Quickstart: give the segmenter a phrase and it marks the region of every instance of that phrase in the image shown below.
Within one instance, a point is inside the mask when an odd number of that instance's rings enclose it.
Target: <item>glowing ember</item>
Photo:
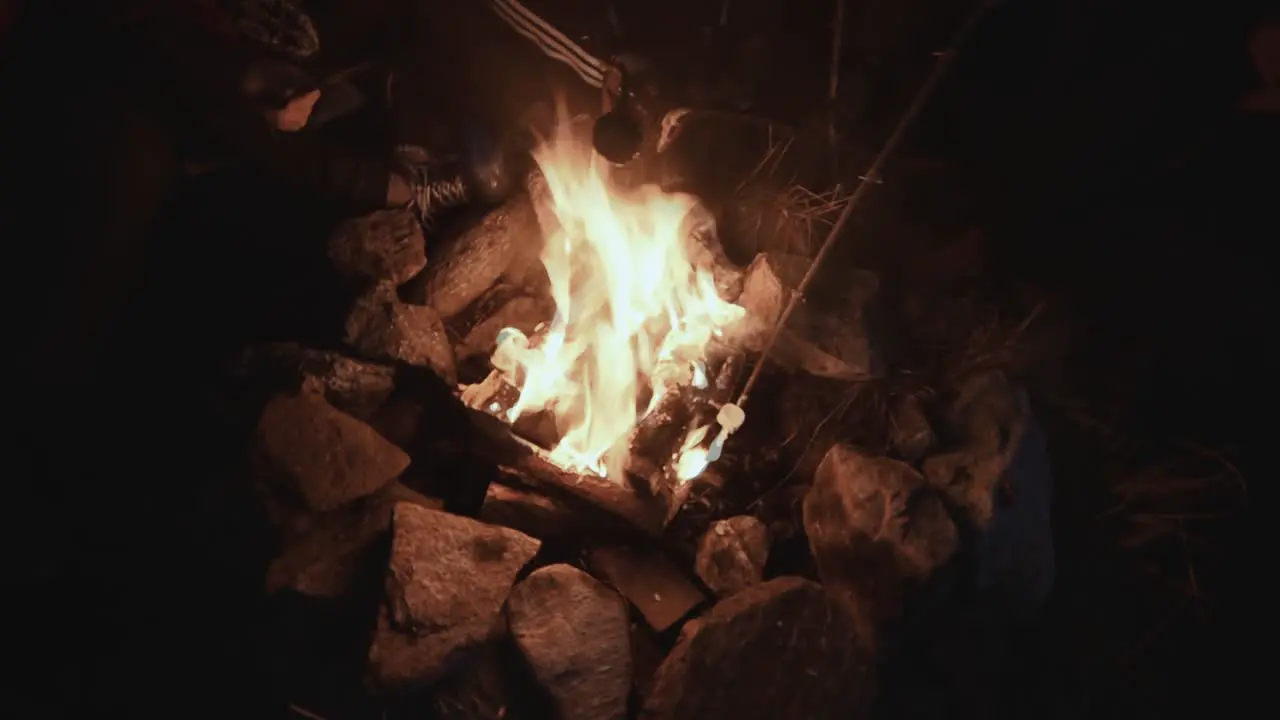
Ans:
[[[624,191],[609,180],[609,167],[562,122],[559,131],[533,154],[549,189],[538,211],[546,242],[541,258],[549,277],[557,314],[550,326],[533,342],[517,331],[504,331],[492,363],[522,393],[506,417],[512,421],[526,413],[549,410],[556,419],[562,438],[549,455],[560,466],[621,481],[630,451],[629,440],[639,421],[669,392],[684,384],[706,386],[704,355],[710,340],[745,314],[745,310],[718,297],[710,267],[694,267],[689,250],[697,234],[714,231],[712,217],[691,196],[666,193],[653,186]],[[692,427],[674,469],[682,481],[696,477],[707,465],[706,452],[697,447],[709,430]]]

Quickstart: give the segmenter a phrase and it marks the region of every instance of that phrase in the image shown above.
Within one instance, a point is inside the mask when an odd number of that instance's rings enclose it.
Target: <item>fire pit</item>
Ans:
[[[282,543],[268,574],[268,590],[324,600],[366,620],[348,644],[376,697],[417,697],[437,704],[487,699],[481,717],[501,717],[528,694],[509,683],[531,681],[563,717],[626,717],[640,697],[646,717],[817,716],[861,717],[875,688],[873,666],[884,637],[897,634],[909,599],[953,592],[953,567],[966,550],[954,518],[964,518],[982,543],[983,578],[1022,577],[1016,596],[1033,605],[1046,575],[1032,542],[1000,535],[999,528],[1037,526],[1041,495],[1010,508],[995,501],[1000,480],[1038,442],[1023,393],[998,375],[982,376],[932,403],[877,379],[882,369],[863,321],[878,288],[869,272],[848,273],[844,305],[797,304],[785,329],[774,333],[811,259],[765,247],[745,268],[728,261],[710,209],[689,194],[626,184],[593,159],[588,141],[567,124],[536,153],[538,169],[525,190],[440,243],[428,262],[421,230],[405,214],[389,210],[345,224],[333,237],[329,255],[354,291],[342,351],[276,346],[250,352],[242,375],[274,378],[256,430],[251,479]],[[772,369],[761,376],[747,419],[738,403],[748,372],[766,361]],[[317,714],[325,701],[299,689],[300,705]],[[1008,557],[1030,564],[1009,574]]]

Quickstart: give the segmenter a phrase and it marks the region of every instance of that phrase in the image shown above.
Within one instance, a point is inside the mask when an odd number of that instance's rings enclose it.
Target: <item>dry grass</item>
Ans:
[[[771,251],[787,252],[813,257],[848,200],[849,193],[840,185],[824,189],[814,189],[808,186],[797,168],[809,164],[802,151],[798,151],[795,132],[780,130],[769,124],[767,148],[753,167],[734,187],[731,203],[736,219],[734,231],[756,252]]]

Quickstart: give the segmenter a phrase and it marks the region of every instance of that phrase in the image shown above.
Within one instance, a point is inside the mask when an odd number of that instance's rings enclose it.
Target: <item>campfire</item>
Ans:
[[[258,403],[249,479],[279,541],[266,588],[340,605],[345,616],[365,619],[335,644],[361,648],[362,687],[379,696],[425,697],[438,706],[486,701],[464,717],[516,717],[521,693],[490,681],[530,673],[567,719],[635,717],[634,698],[642,698],[645,717],[866,717],[879,638],[896,627],[908,593],[945,584],[962,541],[952,514],[962,512],[981,537],[1009,508],[995,501],[998,481],[1034,432],[1024,394],[998,374],[973,379],[937,408],[877,389],[882,368],[864,320],[879,287],[872,272],[843,270],[839,301],[793,303],[813,258],[762,245],[746,266],[731,261],[716,226],[725,209],[672,188],[625,183],[566,122],[535,153],[537,169],[521,193],[429,243],[409,213],[390,209],[339,226],[328,251],[353,296],[339,349],[311,349],[285,344],[252,348],[239,368]],[[1041,596],[1046,575],[1040,546],[1021,538],[1028,598]],[[696,115],[667,152],[688,152],[699,140]],[[325,699],[299,689],[299,708],[315,715]],[[742,400],[754,377],[759,378],[746,421]]]
[[[555,311],[552,321],[538,325],[532,338],[514,326],[501,329],[492,358],[493,374],[483,383],[464,389],[464,401],[513,422],[530,413],[549,412],[560,437],[546,457],[560,468],[623,483],[633,453],[650,451],[650,462],[680,483],[700,475],[708,461],[709,417],[685,415],[687,425],[677,434],[679,447],[635,448],[644,421],[670,423],[680,418],[665,409],[709,388],[708,366],[720,366],[731,351],[728,338],[746,311],[721,297],[706,253],[697,245],[715,232],[713,217],[692,196],[666,192],[652,185],[626,190],[610,176],[610,167],[565,124],[534,153],[541,174],[534,197],[541,237],[527,240],[539,243]],[[519,389],[513,403],[506,405],[496,399],[504,386]]]

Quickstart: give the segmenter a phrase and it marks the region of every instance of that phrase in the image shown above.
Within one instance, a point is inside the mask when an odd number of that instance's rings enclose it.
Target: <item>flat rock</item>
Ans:
[[[632,679],[628,608],[619,595],[584,572],[568,565],[560,564],[538,569],[512,590],[507,610],[511,634],[539,681],[555,701],[558,717],[564,720],[613,720],[625,717]]]
[[[705,616],[686,625],[678,642],[658,670],[640,716],[648,720],[701,720],[708,718],[825,718],[851,720],[868,717],[868,707],[874,694],[874,668],[868,653],[860,643],[847,608],[829,598],[817,583],[794,577],[782,577],[748,588],[718,603]]]
[[[423,496],[398,482],[393,482],[371,496],[363,498],[335,511],[310,517],[301,532],[286,533],[280,554],[268,566],[266,589],[269,594],[288,589],[310,597],[331,598],[351,595],[364,571],[373,567],[379,539],[390,530],[393,507],[399,502],[408,502],[439,510],[442,504],[439,500]]]
[[[347,317],[345,327],[345,341],[363,355],[377,359],[400,361],[418,367],[430,368],[448,383],[456,383],[456,366],[452,347],[440,318],[431,307],[404,303],[396,296],[394,287],[378,286],[360,297]]]
[[[387,209],[344,222],[335,230],[328,247],[328,256],[339,271],[346,276],[379,283],[402,284],[416,275],[426,267],[425,241],[421,227],[412,213],[403,209]]]
[[[761,582],[769,550],[769,540],[767,528],[755,517],[743,515],[720,520],[711,525],[700,540],[695,561],[695,567],[699,577],[709,588],[720,596],[727,596]]]
[[[409,464],[409,456],[365,423],[329,405],[321,396],[311,393],[301,393],[294,395],[278,395],[267,403],[258,423],[254,454],[259,468],[271,478],[297,494],[312,511],[328,511],[375,492],[399,476]]]
[[[824,585],[857,600],[854,605],[871,613],[866,619],[874,622],[900,618],[907,589],[927,583],[958,549],[957,531],[942,502],[913,467],[891,458],[869,456],[850,446],[837,443],[827,453],[816,470],[814,482],[803,500],[803,524]]]
[[[659,552],[613,547],[594,548],[589,555],[589,563],[592,570],[626,597],[640,612],[652,629],[661,633],[685,617],[706,599],[690,579]]]
[[[493,635],[503,606],[518,572],[534,557],[541,543],[514,530],[487,525],[471,519],[403,502],[395,504],[392,521],[392,547],[386,581],[387,604],[380,616],[369,653],[370,675],[379,688],[393,690],[430,683],[453,671],[466,655]]]

